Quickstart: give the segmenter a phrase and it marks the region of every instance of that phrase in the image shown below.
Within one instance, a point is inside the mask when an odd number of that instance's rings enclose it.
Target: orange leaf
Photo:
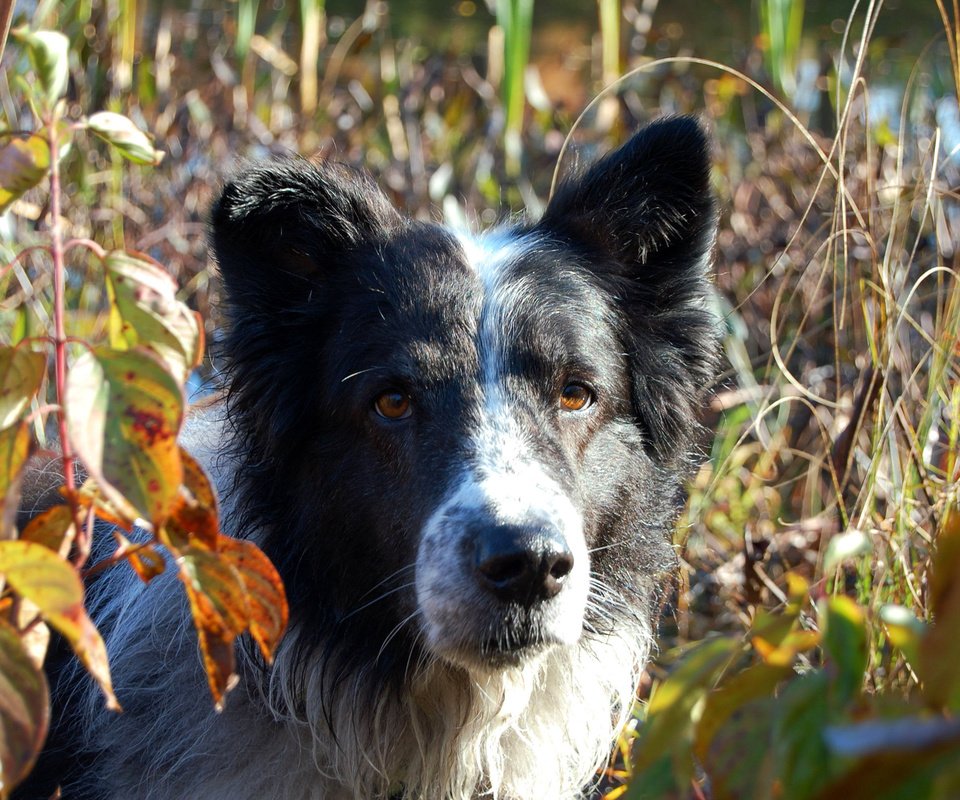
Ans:
[[[192,547],[181,553],[179,575],[186,588],[195,626],[198,632],[201,650],[211,691],[216,703],[222,704],[224,696],[235,681],[235,663],[233,640],[246,629],[250,614],[243,582],[235,568],[217,555],[201,548]]]
[[[118,530],[114,530],[113,535],[118,544],[117,554],[123,556],[144,583],[148,583],[155,577],[164,572],[166,565],[163,555],[152,545],[136,545],[132,543]]]
[[[257,643],[266,660],[271,661],[275,650],[285,630],[288,619],[288,608],[283,585],[279,575],[267,556],[253,542],[221,536],[219,548],[222,557],[235,567],[241,578],[246,591],[249,609],[249,628],[251,635]]]
[[[180,448],[180,457],[183,470],[183,483],[179,490],[178,497],[170,516],[164,524],[161,537],[165,544],[175,551],[191,546],[197,546],[210,550],[216,550],[218,546],[219,528],[219,515],[217,498],[209,479],[200,465],[187,451]]]
[[[37,543],[59,554],[62,558],[66,558],[69,553],[70,546],[76,535],[76,529],[72,511],[69,506],[61,504],[54,506],[31,520],[21,533],[20,540]]]

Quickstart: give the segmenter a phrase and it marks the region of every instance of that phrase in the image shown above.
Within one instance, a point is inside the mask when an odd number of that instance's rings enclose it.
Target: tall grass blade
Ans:
[[[520,174],[521,136],[525,106],[524,75],[528,63],[532,33],[533,0],[496,0],[496,21],[503,32],[504,45],[502,94],[505,111],[505,125],[504,138],[508,173],[512,175]]]
[[[318,67],[321,49],[323,45],[324,33],[325,0],[300,0],[300,10],[302,30],[299,71],[300,105],[301,115],[305,118],[310,116],[316,111],[318,94]]]

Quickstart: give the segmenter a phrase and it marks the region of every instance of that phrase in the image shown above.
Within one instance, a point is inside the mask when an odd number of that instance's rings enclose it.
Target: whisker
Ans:
[[[341,623],[367,608],[404,589],[411,587],[415,585],[415,581],[411,581],[384,592],[368,602],[358,607],[353,609],[339,620]]]

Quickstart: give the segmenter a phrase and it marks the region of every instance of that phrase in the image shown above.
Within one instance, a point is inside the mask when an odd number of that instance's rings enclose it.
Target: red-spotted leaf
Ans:
[[[151,353],[141,348],[123,351],[101,348],[79,357],[69,372],[66,413],[70,440],[79,458],[100,489],[124,516],[143,517],[158,527],[168,515],[176,502],[182,477],[182,470],[176,438],[181,424],[183,401],[177,382]]]
[[[176,283],[159,264],[143,254],[123,251],[115,251],[108,254],[105,260],[108,293],[110,300],[109,334],[111,347],[122,350],[141,345],[154,351],[167,365],[174,376],[181,382],[185,380],[190,370],[199,363],[202,353],[201,326],[195,313],[176,298]]]
[[[0,149],[0,213],[4,212],[17,199],[27,191],[40,183],[48,172],[50,165],[50,154],[49,147],[44,139],[35,134],[25,137],[10,138]]]
[[[40,387],[46,364],[43,354],[29,350],[6,347],[0,347],[0,429],[7,428],[19,419],[28,407],[32,398]]]
[[[217,704],[221,704],[225,694],[236,680],[233,640],[246,629],[250,615],[246,592],[241,578],[236,569],[216,554],[193,546],[180,554],[180,577],[186,588],[212,695]]]
[[[178,493],[178,497],[170,516],[163,527],[160,535],[162,542],[175,552],[188,547],[196,546],[212,551],[217,550],[221,539],[217,498],[209,479],[200,464],[185,450],[181,448],[180,455],[183,472],[183,482]]]
[[[76,529],[75,522],[71,508],[66,505],[62,504],[54,506],[31,520],[21,533],[20,540],[40,544],[57,553],[64,558],[68,555],[70,546],[76,535]]]
[[[104,643],[84,610],[82,582],[73,567],[50,549],[35,542],[15,540],[0,542],[0,572],[14,591],[34,604],[45,619],[65,637],[93,677],[98,681],[107,698],[109,708],[120,708],[113,694]]]
[[[49,693],[43,672],[31,659],[24,647],[19,634],[4,621],[0,620],[0,794],[5,795],[29,773],[46,737],[49,721]]]
[[[220,536],[219,555],[235,568],[242,580],[247,596],[249,611],[249,628],[251,635],[260,647],[265,659],[270,661],[285,630],[288,618],[288,608],[283,585],[279,575],[267,556],[253,542]]]

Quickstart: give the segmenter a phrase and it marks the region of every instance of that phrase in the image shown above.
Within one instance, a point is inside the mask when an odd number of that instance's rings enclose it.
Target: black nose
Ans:
[[[474,567],[477,581],[484,589],[503,601],[531,605],[539,600],[550,599],[559,593],[566,577],[573,569],[574,559],[564,538],[557,531],[515,526],[491,526],[478,531],[475,537]]]

